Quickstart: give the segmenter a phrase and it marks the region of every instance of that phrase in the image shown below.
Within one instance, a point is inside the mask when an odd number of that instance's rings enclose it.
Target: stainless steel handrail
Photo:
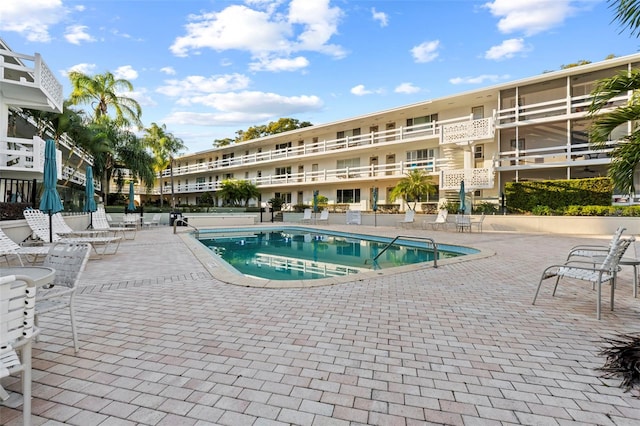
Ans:
[[[428,237],[412,236],[404,236],[398,235],[382,249],[372,260],[374,264],[380,256],[391,246],[399,239],[410,239],[417,240],[426,241],[430,242],[433,248],[434,258],[434,268],[438,267],[437,265],[438,251],[436,242],[432,238]]]

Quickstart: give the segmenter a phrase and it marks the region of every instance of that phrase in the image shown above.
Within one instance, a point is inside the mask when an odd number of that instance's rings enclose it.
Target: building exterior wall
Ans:
[[[177,159],[173,168],[176,196],[181,202],[193,204],[206,192],[214,194],[223,180],[229,178],[251,180],[259,188],[263,202],[277,195],[290,194],[290,205],[310,204],[315,190],[328,198],[330,203],[341,204],[347,191],[359,192],[359,197],[346,204],[353,209],[370,210],[372,188],[379,188],[379,203],[400,203],[389,198],[388,193],[412,168],[421,168],[431,176],[440,191],[433,199],[456,197],[462,178],[474,201],[498,201],[506,182],[524,180],[560,179],[604,176],[610,160],[608,151],[592,151],[588,138],[590,94],[598,80],[632,68],[640,62],[640,54],[538,75],[530,78],[326,124],[318,125],[183,156]],[[612,134],[611,149],[627,131],[627,125]],[[611,101],[610,108],[625,104],[629,96],[625,95]],[[157,187],[143,198],[150,200],[157,196]],[[167,170],[161,178],[166,183],[165,190],[169,192]]]

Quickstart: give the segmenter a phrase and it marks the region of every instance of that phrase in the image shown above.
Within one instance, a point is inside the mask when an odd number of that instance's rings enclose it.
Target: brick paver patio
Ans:
[[[117,255],[89,261],[76,302],[81,350],[74,355],[68,318],[64,311],[42,317],[42,334],[34,349],[33,424],[116,425],[346,425],[351,424],[406,425],[431,424],[476,425],[528,424],[535,425],[640,425],[640,400],[618,388],[619,380],[604,380],[596,370],[605,360],[598,355],[603,339],[617,333],[638,331],[640,300],[632,298],[632,268],[624,268],[620,275],[614,313],[603,302],[603,320],[595,320],[595,294],[588,285],[561,285],[554,299],[545,286],[535,307],[530,303],[543,267],[563,260],[568,248],[576,244],[594,242],[593,238],[484,232],[467,234],[415,230],[411,233],[432,236],[439,242],[463,244],[495,252],[494,256],[375,278],[355,279],[349,283],[313,288],[265,289],[225,284],[213,278],[170,227],[140,231],[134,241],[123,242]],[[0,425],[21,425],[21,410],[0,407]],[[349,226],[337,228],[388,235],[408,232],[397,229]],[[19,390],[17,378],[2,381],[9,390]],[[606,245],[607,235],[595,241]]]

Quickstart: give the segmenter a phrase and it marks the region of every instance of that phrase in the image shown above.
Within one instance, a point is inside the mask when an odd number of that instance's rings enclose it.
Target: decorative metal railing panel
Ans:
[[[493,118],[481,118],[483,119],[478,119],[442,125],[441,137],[440,142],[441,145],[450,144],[487,139],[493,139],[494,135],[494,123]]]
[[[494,185],[494,173],[493,169],[487,168],[478,168],[474,169],[440,170],[440,190],[459,190],[462,182],[464,179],[465,189],[467,192],[478,189],[491,189]]]

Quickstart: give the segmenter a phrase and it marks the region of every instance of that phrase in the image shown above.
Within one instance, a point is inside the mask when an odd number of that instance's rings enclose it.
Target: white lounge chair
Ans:
[[[51,286],[47,286],[38,290],[38,296],[36,304],[36,326],[39,326],[40,315],[62,309],[69,308],[70,320],[75,352],[79,351],[74,311],[74,300],[78,282],[88,260],[91,249],[91,245],[87,243],[73,243],[59,242],[51,246],[48,254],[42,265],[55,269],[55,277]]]
[[[43,258],[48,254],[49,247],[45,246],[21,246],[10,238],[0,229],[0,256],[4,257],[8,265],[9,263],[9,256],[17,256],[21,266],[25,266],[21,256],[32,256],[31,263],[36,263],[39,258]]]
[[[601,302],[602,284],[610,282],[610,299],[611,309],[613,312],[614,306],[614,298],[616,279],[620,261],[629,246],[636,239],[633,237],[617,240],[610,248],[599,265],[594,265],[592,261],[568,261],[563,264],[553,265],[546,268],[543,272],[535,293],[532,304],[535,304],[538,295],[543,281],[552,278],[556,278],[555,284],[553,289],[552,296],[555,296],[558,284],[561,278],[570,278],[570,279],[590,282],[597,288],[596,315],[598,321],[601,317]]]
[[[321,212],[320,217],[316,219],[316,223],[321,222],[328,223],[329,219],[329,210],[325,209],[324,208]]]
[[[425,230],[428,225],[431,226],[431,229],[436,230],[442,228],[446,229],[447,225],[448,210],[444,209],[440,209],[435,220],[433,221],[423,221],[422,226]]]
[[[23,414],[23,425],[31,425],[31,407],[32,397],[31,393],[32,381],[32,340],[37,333],[37,329],[34,325],[34,314],[35,308],[36,286],[32,279],[25,276],[14,275],[0,277],[0,335],[0,379],[19,372],[22,376]],[[0,397],[6,399],[10,396],[0,385]]]
[[[408,210],[405,212],[405,216],[403,220],[397,222],[399,227],[410,227],[415,221],[415,210]]]
[[[145,222],[144,221],[144,226],[148,227],[155,226],[159,226],[160,224],[161,218],[161,214],[157,213],[158,214],[154,214],[151,221]]]
[[[55,232],[55,228],[50,234],[49,218],[47,214],[39,210],[33,209],[25,209],[23,214],[34,236],[45,242],[50,242],[50,236],[51,234],[52,242],[63,241],[81,243],[90,243],[96,254],[100,255],[113,254],[117,253],[122,237],[118,236],[75,237],[63,237]],[[101,246],[101,252],[97,249]]]
[[[121,234],[124,239],[132,240],[135,239],[137,227],[125,227],[123,226],[119,227],[111,226],[111,220],[109,215],[105,211],[103,206],[99,206],[93,214],[93,229],[111,232],[115,236]]]
[[[300,222],[303,223],[310,223],[312,220],[312,209],[308,208],[304,209],[302,220],[301,218]]]

